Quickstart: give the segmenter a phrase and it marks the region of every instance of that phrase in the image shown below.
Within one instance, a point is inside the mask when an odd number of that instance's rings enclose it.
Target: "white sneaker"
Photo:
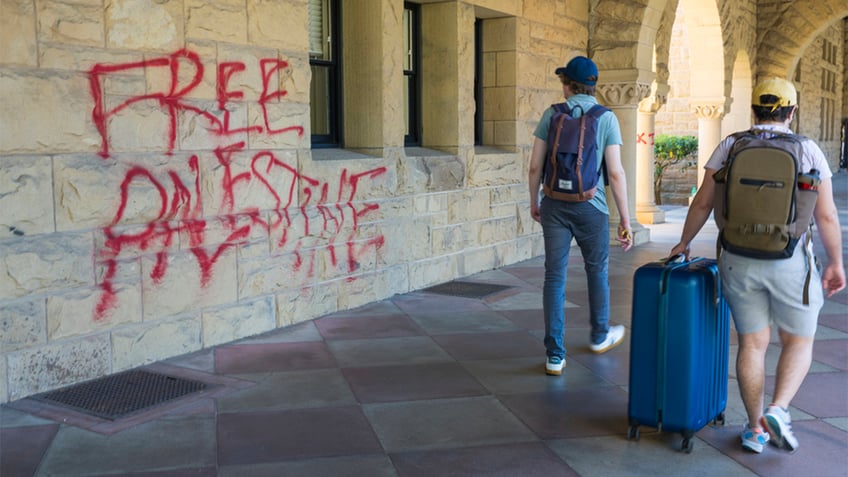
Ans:
[[[561,358],[557,357],[548,357],[546,360],[546,374],[551,375],[558,376],[562,374],[562,370],[565,365],[565,360]]]
[[[772,442],[779,448],[784,448],[792,452],[798,449],[799,443],[791,428],[791,420],[789,412],[777,406],[773,405],[768,407],[761,421],[764,426],[770,435]]]
[[[606,337],[602,342],[595,344],[591,344],[590,349],[595,353],[604,353],[617,346],[622,343],[625,333],[625,329],[623,325],[617,325],[613,326],[610,326]]]

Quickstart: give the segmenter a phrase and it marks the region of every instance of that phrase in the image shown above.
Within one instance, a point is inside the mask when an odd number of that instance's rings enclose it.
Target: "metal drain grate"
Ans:
[[[33,396],[32,399],[69,408],[105,419],[114,420],[145,410],[151,407],[206,389],[205,383],[142,370],[130,370],[65,388]]]
[[[455,281],[451,281],[431,287],[425,289],[424,291],[445,295],[467,298],[482,298],[494,293],[507,289],[512,287],[503,285],[471,282]]]

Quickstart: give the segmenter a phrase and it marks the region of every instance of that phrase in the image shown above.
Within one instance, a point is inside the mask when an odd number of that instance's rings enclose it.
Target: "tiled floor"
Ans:
[[[697,433],[692,454],[679,452],[680,436],[642,428],[640,441],[627,441],[629,340],[604,356],[589,353],[585,282],[579,253],[570,262],[566,340],[569,353],[563,377],[547,377],[543,372],[541,297],[543,258],[464,278],[468,281],[505,285],[509,288],[481,299],[459,298],[419,291],[152,366],[156,369],[209,382],[209,391],[119,422],[104,422],[26,400],[0,407],[0,474],[4,477],[37,475],[64,476],[126,475],[165,476],[203,475],[242,476],[646,476],[847,476],[848,464],[848,291],[828,300],[820,321],[812,369],[791,409],[801,446],[794,455],[769,447],[761,456],[741,452],[737,436],[745,419],[732,367],[726,427],[708,427]],[[684,209],[669,209],[668,223],[652,227],[652,241],[625,254],[615,249],[611,255],[612,321],[630,326],[632,274],[639,265],[665,256],[678,236]],[[836,179],[843,230],[848,229],[848,175],[841,173]],[[714,255],[714,228],[703,232],[694,247],[695,255]],[[779,348],[775,343],[769,355],[769,387]],[[731,364],[737,349],[733,340]]]

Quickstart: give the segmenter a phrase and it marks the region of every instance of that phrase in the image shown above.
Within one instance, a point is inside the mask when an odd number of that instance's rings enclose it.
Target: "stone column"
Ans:
[[[664,213],[656,204],[654,194],[654,180],[655,158],[654,151],[655,119],[656,113],[661,106],[666,103],[669,85],[654,83],[651,95],[639,103],[637,120],[636,171],[636,216],[640,223],[651,224],[661,223],[665,221]]]
[[[697,186],[700,186],[704,175],[704,166],[721,140],[721,120],[726,112],[726,106],[727,102],[725,98],[717,98],[713,99],[693,99],[690,103],[692,111],[698,119],[698,173]]]
[[[651,84],[629,81],[599,84],[595,91],[600,103],[612,110],[618,118],[621,128],[623,144],[621,148],[621,158],[626,177],[628,207],[635,245],[650,241],[650,231],[639,223],[636,217],[636,175],[637,171],[636,150],[638,105],[641,100],[648,96]],[[607,190],[607,194],[610,211],[611,235],[615,235],[620,218],[611,191]]]

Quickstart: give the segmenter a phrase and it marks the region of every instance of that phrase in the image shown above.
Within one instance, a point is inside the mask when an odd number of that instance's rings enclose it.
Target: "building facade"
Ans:
[[[771,75],[795,79],[801,90],[800,132],[821,140],[836,171],[842,118],[848,117],[846,62],[846,3],[842,0],[755,1],[701,0],[466,0],[404,2],[400,0],[7,0],[0,3],[0,266],[0,403],[279,328],[542,254],[541,228],[530,219],[526,179],[533,129],[544,108],[562,98],[554,69],[580,53],[591,57],[600,65],[599,100],[618,115],[625,140],[622,150],[637,244],[650,240],[648,230],[637,224],[663,220],[651,195],[651,144],[657,116],[668,106],[673,28],[679,4],[685,11],[690,75],[684,103],[695,119],[703,156],[720,140],[724,122],[742,125],[753,81]]]

